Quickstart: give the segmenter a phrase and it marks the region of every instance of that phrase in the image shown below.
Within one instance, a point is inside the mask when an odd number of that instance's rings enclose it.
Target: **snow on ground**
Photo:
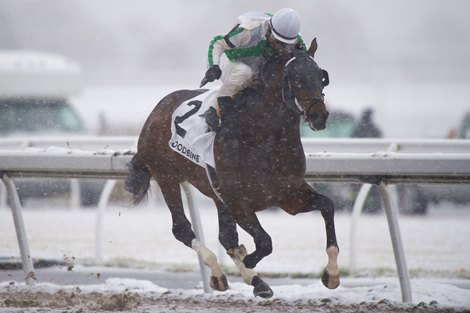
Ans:
[[[389,312],[401,311],[400,309],[409,308],[420,308],[430,312],[438,312],[446,308],[452,308],[456,311],[463,311],[470,306],[470,290],[447,285],[415,281],[411,284],[414,291],[414,304],[402,304],[399,288],[394,283],[373,286],[349,288],[339,287],[335,290],[327,290],[320,282],[305,286],[297,285],[273,286],[274,297],[268,300],[260,299],[253,299],[252,287],[241,283],[231,283],[231,289],[223,293],[218,291],[208,295],[199,290],[167,290],[147,281],[115,278],[107,280],[104,284],[83,286],[60,286],[42,283],[28,289],[23,285],[10,285],[6,283],[0,283],[0,294],[23,294],[25,300],[29,301],[33,292],[52,295],[74,295],[77,299],[84,298],[90,305],[93,301],[92,297],[99,293],[107,295],[128,295],[124,303],[119,304],[116,296],[110,309],[129,309],[137,305],[133,302],[150,305],[155,304],[159,305],[158,299],[189,302],[195,299],[204,300],[209,302],[214,301],[225,303],[226,307],[232,303],[243,303],[248,306],[254,303],[268,307],[278,304],[289,305],[301,303],[305,307],[311,306],[317,310],[323,305],[328,304],[341,307],[354,308],[360,307],[369,308],[382,304],[382,309],[395,308]],[[266,310],[257,310],[257,312],[272,312],[273,308]],[[343,310],[333,309],[326,312],[343,312]],[[12,297],[7,300],[12,302],[16,299]],[[0,312],[7,312],[2,309],[0,304]],[[75,303],[68,303],[69,308]]]
[[[74,210],[66,207],[52,207],[40,209],[34,206],[26,207],[23,211],[32,258],[52,259],[86,265],[143,268],[150,270],[198,271],[198,263],[195,253],[174,239],[171,232],[171,222],[168,210],[159,204],[153,209],[150,205],[133,208],[117,203],[107,210],[103,225],[103,263],[96,263],[94,258],[96,211],[91,209]],[[339,287],[335,290],[326,290],[317,277],[326,264],[324,223],[318,211],[300,216],[290,216],[278,210],[258,213],[261,223],[273,239],[274,252],[257,265],[258,273],[301,276],[312,278],[312,284],[272,286],[277,300],[290,302],[296,299],[319,301],[326,298],[338,303],[348,305],[354,303],[388,301],[400,304],[401,296],[386,218],[384,214],[362,216],[359,222],[357,242],[357,261],[358,270],[353,277],[376,279],[379,283],[368,286]],[[444,280],[460,279],[467,283],[470,278],[470,248],[468,244],[470,208],[452,208],[444,206],[433,208],[427,216],[400,216],[399,221],[408,266],[412,280],[413,304],[437,302],[441,306],[454,308],[463,307],[470,308],[470,289],[457,288]],[[33,288],[43,291],[71,290],[77,287],[83,292],[129,290],[148,295],[161,294],[186,297],[203,292],[199,289],[172,290],[166,291],[154,283],[142,280],[130,280],[117,277],[98,285],[62,286],[40,283]],[[207,246],[214,251],[230,271],[236,271],[217,242],[217,223],[215,209],[206,201],[200,201],[201,206],[200,213]],[[2,208],[0,212],[0,256],[10,258],[19,256],[15,230],[9,209]],[[336,217],[336,226],[340,251],[339,265],[344,273],[343,277],[348,276],[350,251],[349,234],[351,215],[339,212]],[[235,282],[227,293],[214,293],[211,297],[232,296],[244,300],[252,298],[252,287]],[[2,281],[0,285],[0,293],[10,293],[27,289],[22,282]],[[245,244],[250,252],[254,247],[251,238],[240,230],[240,242]]]

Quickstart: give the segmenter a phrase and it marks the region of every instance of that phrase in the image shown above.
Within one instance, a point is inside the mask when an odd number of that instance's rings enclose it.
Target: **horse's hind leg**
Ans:
[[[246,249],[243,245],[239,245],[238,234],[236,228],[236,224],[235,220],[231,214],[229,214],[228,209],[222,204],[218,205],[217,204],[219,221],[219,240],[227,252],[227,253],[232,259],[246,283],[254,287],[253,294],[264,298],[269,298],[273,296],[273,292],[269,286],[269,285],[264,282],[252,268],[246,266],[244,261],[249,256]]]
[[[164,183],[159,183],[163,196],[170,210],[173,223],[171,228],[175,238],[194,250],[196,251],[203,261],[205,265],[211,269],[211,288],[222,291],[228,290],[228,286],[226,278],[217,260],[216,255],[197,239],[194,233],[190,222],[185,215],[182,202],[180,185],[176,179],[172,179],[167,176]]]
[[[198,254],[202,259],[205,265],[211,269],[210,286],[214,289],[220,291],[224,291],[228,289],[228,284],[227,279],[220,266],[214,253],[196,239],[193,239],[192,243],[192,247]]]

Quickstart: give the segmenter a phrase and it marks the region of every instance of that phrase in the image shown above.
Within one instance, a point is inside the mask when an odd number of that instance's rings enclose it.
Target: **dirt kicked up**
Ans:
[[[355,304],[347,304],[337,301],[333,298],[326,298],[315,300],[295,300],[277,299],[263,300],[256,298],[251,299],[241,298],[235,295],[186,295],[177,290],[159,294],[141,294],[133,292],[108,293],[98,292],[84,293],[78,287],[70,291],[60,290],[52,293],[41,291],[20,291],[0,293],[0,313],[37,313],[41,312],[64,313],[106,312],[133,312],[137,313],[166,312],[198,312],[213,313],[218,312],[244,313],[303,312],[336,313],[369,312],[444,312],[448,313],[459,312],[468,312],[468,309],[448,308],[442,307],[435,300],[429,303],[409,304],[394,303],[386,299],[374,302],[363,302]]]

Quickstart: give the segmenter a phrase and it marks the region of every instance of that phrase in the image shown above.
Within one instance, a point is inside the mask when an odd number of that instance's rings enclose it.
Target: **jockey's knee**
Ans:
[[[236,67],[231,76],[232,79],[234,83],[243,87],[241,88],[245,88],[250,83],[253,77],[253,70],[248,65],[241,63],[239,63]]]
[[[249,86],[253,78],[253,71],[250,66],[240,62],[233,62],[224,69],[223,74],[221,79],[223,83],[219,91],[219,95],[232,96],[248,86]]]

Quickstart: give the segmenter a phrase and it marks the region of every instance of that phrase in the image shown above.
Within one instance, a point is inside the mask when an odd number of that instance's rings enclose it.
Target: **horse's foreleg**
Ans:
[[[243,276],[246,283],[251,284],[254,288],[253,292],[255,296],[259,296],[265,298],[269,298],[273,296],[273,292],[269,286],[259,277],[253,269],[257,264],[261,260],[272,252],[272,243],[271,238],[261,226],[256,216],[255,212],[248,212],[247,215],[238,215],[236,218],[237,224],[253,237],[256,249],[251,254],[247,254],[246,248],[242,245],[231,250],[227,251]]]
[[[340,283],[340,277],[339,268],[337,262],[337,257],[339,253],[339,250],[337,246],[329,246],[326,250],[328,257],[328,263],[326,267],[322,276],[322,281],[325,286],[330,289],[334,289],[338,287]]]
[[[239,246],[238,234],[236,229],[236,225],[235,221],[231,215],[226,213],[226,208],[218,206],[219,228],[219,240],[222,245],[226,250],[228,255],[231,257],[243,278],[243,279],[247,284],[251,285],[254,277],[258,274],[252,269],[247,268],[243,262],[247,254],[247,250],[243,245]]]
[[[322,281],[325,286],[330,289],[334,289],[338,287],[340,283],[340,275],[337,260],[339,252],[336,236],[334,220],[334,205],[331,199],[315,192],[311,198],[311,204],[314,210],[320,210],[320,211],[325,222],[326,234],[326,252],[328,256],[328,263],[325,269],[322,277]]]
[[[244,261],[247,255],[247,251],[243,244],[240,246],[227,250],[227,252],[234,262],[246,283],[254,287],[253,292],[254,296],[259,296],[263,298],[271,298],[274,294],[272,290],[267,283],[262,280],[254,270],[245,266]]]
[[[219,206],[217,204],[219,221],[219,240],[235,264],[246,283],[253,286],[254,288],[253,292],[255,296],[259,296],[265,298],[269,298],[273,296],[273,293],[271,289],[263,280],[259,278],[258,274],[251,268],[246,268],[244,261],[247,255],[247,250],[243,245],[239,246],[238,234],[236,228],[236,224],[232,215],[228,213],[227,209],[221,202]]]
[[[334,205],[331,199],[316,192],[311,186],[306,183],[304,183],[299,190],[283,201],[280,205],[287,213],[294,215],[300,213],[308,212],[319,209],[325,222],[326,232],[326,252],[328,256],[328,263],[324,271],[322,278],[322,282],[327,288],[332,289],[338,287],[340,279],[339,278],[339,268],[337,263],[337,259],[339,252],[336,236],[334,221]]]
[[[244,258],[243,262],[247,268],[253,268],[267,255],[271,254],[272,250],[272,242],[271,238],[267,232],[263,229],[254,211],[247,211],[243,212],[235,211],[235,219],[238,225],[250,235],[251,235],[254,240],[255,246],[256,247],[255,251],[248,255]]]

